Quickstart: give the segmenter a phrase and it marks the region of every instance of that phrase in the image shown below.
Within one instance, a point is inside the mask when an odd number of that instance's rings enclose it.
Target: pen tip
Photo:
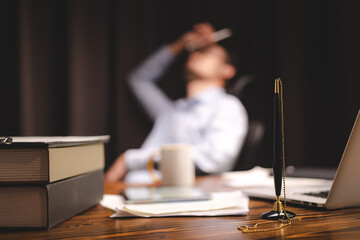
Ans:
[[[280,91],[279,92],[280,86],[280,80],[281,82],[280,78],[276,78],[278,79],[275,79],[275,84],[274,93],[279,93]]]

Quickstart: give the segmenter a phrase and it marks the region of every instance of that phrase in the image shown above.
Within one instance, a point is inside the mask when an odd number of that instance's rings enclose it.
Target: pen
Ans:
[[[279,77],[275,81],[274,93],[273,114],[273,171],[276,199],[273,210],[263,213],[261,218],[270,220],[287,219],[294,218],[296,214],[286,210],[285,185],[285,175],[284,170],[285,164],[284,141],[284,133],[283,98],[283,94],[282,83]],[[280,199],[282,188],[282,183],[284,183],[284,207]]]
[[[213,33],[212,34],[211,36],[214,42],[218,42],[224,39],[231,37],[232,33],[232,32],[229,28],[226,28],[222,29]],[[201,42],[193,43],[195,42],[190,42],[186,44],[185,49],[190,52],[192,52],[201,47],[202,43]]]
[[[278,77],[275,81],[274,93],[273,114],[273,167],[275,190],[277,201],[280,201],[281,190],[282,184],[282,172],[283,168],[282,163],[282,149],[281,118],[281,110],[280,87],[280,80]]]

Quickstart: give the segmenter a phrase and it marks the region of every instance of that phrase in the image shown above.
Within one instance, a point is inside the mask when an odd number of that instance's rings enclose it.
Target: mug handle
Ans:
[[[161,182],[161,181],[156,175],[154,171],[154,159],[157,154],[159,154],[159,151],[155,151],[150,157],[147,164],[147,169],[149,172],[151,177],[155,184],[160,184]]]

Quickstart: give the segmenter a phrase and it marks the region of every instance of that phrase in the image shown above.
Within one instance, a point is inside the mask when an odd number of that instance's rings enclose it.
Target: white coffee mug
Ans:
[[[195,166],[193,161],[191,157],[191,146],[186,144],[168,144],[162,146],[160,150],[161,159],[159,163],[159,169],[162,175],[162,181],[159,180],[154,173],[154,163],[153,158],[158,152],[152,156],[149,160],[148,165],[148,169],[153,179],[156,183],[160,183],[165,186],[190,186],[194,185],[195,181]]]

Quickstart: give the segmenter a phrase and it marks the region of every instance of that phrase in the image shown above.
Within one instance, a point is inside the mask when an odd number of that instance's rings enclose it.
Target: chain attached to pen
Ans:
[[[281,117],[281,127],[282,149],[282,173],[283,191],[284,197],[283,218],[281,219],[257,223],[253,226],[249,226],[241,225],[243,226],[238,226],[238,230],[240,230],[244,233],[266,232],[278,230],[291,225],[292,223],[301,221],[301,218],[298,217],[290,218],[287,213],[286,208],[286,197],[285,174],[285,148],[284,119],[283,86],[282,82],[280,78],[279,78],[274,81],[278,80],[280,87],[279,91],[280,95],[280,101],[281,109],[280,107]],[[273,225],[273,228],[272,226],[266,227],[267,225]],[[264,228],[258,228],[264,226]],[[277,224],[279,226],[274,226]]]

